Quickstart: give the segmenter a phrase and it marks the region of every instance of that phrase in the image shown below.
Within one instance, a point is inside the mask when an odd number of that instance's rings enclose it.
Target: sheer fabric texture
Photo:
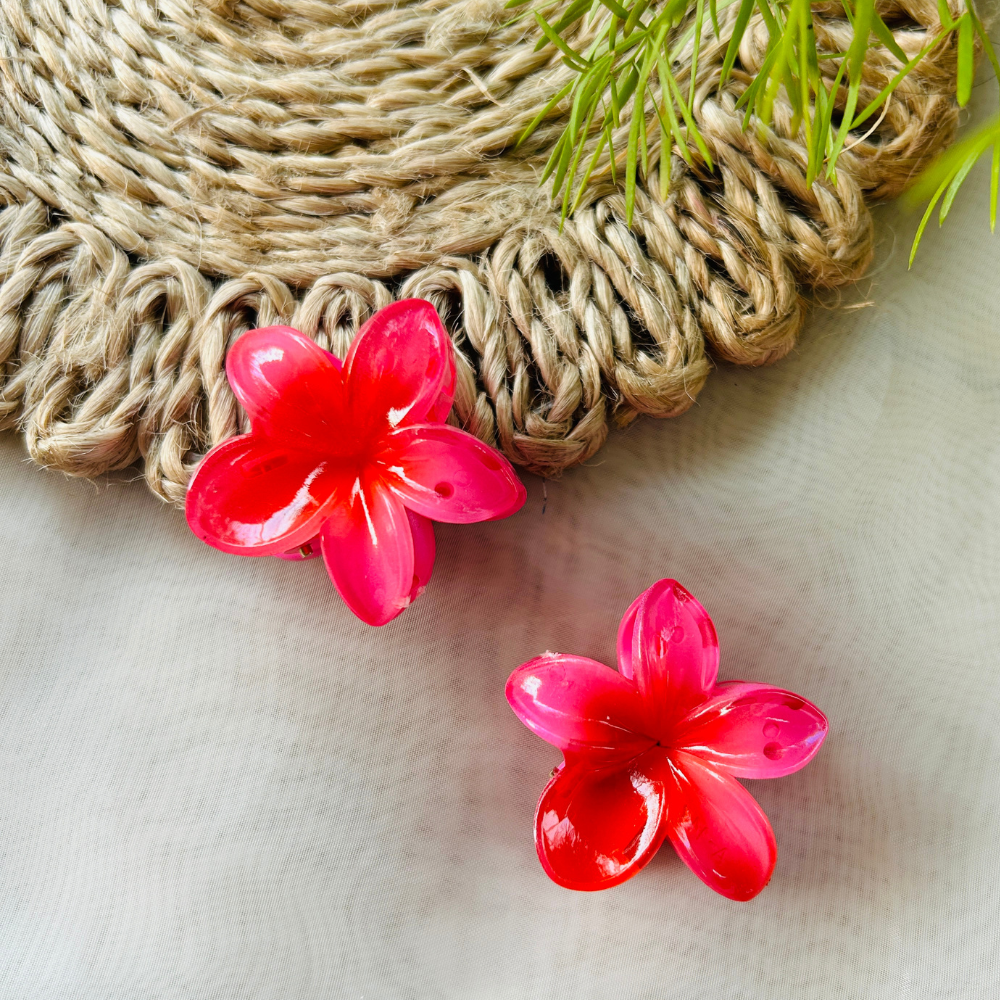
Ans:
[[[0,438],[0,691],[0,999],[316,1000],[354,996],[387,1000],[813,1000],[823,998],[985,997],[998,988],[1000,712],[1000,335],[996,286],[1000,244],[985,231],[986,180],[970,182],[942,232],[930,232],[912,273],[904,260],[912,222],[892,210],[878,219],[883,241],[873,279],[841,304],[871,295],[874,307],[814,309],[799,350],[773,369],[721,368],[686,416],[615,432],[598,458],[546,485],[529,477],[527,506],[509,521],[438,527],[436,573],[420,602],[378,631],[357,621],[331,589],[320,560],[239,559],[203,546],[178,514],[126,477],[96,485],[30,467],[15,436]],[[521,726],[504,701],[504,680],[516,665],[549,648],[614,663],[616,624],[634,596],[661,576],[678,578],[708,609],[720,634],[720,678],[767,682],[802,694],[828,714],[830,736],[809,768],[776,782],[746,782],[775,827],[778,863],[771,884],[749,905],[714,895],[667,849],[634,880],[603,893],[573,894],[546,879],[531,843],[535,800],[559,754]]]

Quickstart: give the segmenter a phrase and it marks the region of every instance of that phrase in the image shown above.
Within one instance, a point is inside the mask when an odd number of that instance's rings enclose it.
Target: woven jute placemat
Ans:
[[[528,19],[514,23],[495,0],[428,0],[416,3],[229,0],[0,0],[0,426],[21,431],[35,462],[90,478],[141,460],[151,489],[179,504],[193,467],[208,448],[246,426],[223,375],[226,348],[248,328],[287,321],[341,356],[360,322],[393,298],[424,297],[436,304],[455,341],[460,379],[453,418],[530,470],[551,474],[595,453],[611,421],[679,414],[691,404],[716,360],[755,365],[778,359],[792,347],[804,320],[804,294],[855,280],[872,258],[870,203],[895,196],[955,131],[954,50],[943,43],[898,87],[876,128],[841,156],[836,182],[805,183],[806,151],[780,98],[770,127],[744,130],[736,101],[764,57],[765,25],[750,24],[733,77],[720,87],[720,68],[736,7],[724,11],[721,40],[704,39],[697,69],[696,117],[716,167],[689,166],[673,151],[672,189],[662,200],[656,180],[640,184],[632,227],[625,225],[624,199],[604,164],[585,201],[565,225],[537,178],[568,113],[560,106],[522,147],[514,149],[525,127],[571,73],[546,49],[536,52],[537,30]],[[940,28],[936,0],[878,3],[904,51],[915,53]],[[815,32],[822,51],[845,52],[853,33],[839,3],[815,5]],[[860,105],[876,96],[899,68],[888,52],[875,47],[867,58]],[[691,68],[683,56],[675,70],[682,85]]]

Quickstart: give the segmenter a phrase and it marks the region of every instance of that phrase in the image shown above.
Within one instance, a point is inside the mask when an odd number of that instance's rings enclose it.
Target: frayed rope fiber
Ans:
[[[142,460],[151,489],[178,505],[201,454],[247,425],[223,373],[227,348],[248,328],[288,322],[342,357],[358,325],[393,298],[422,297],[435,303],[454,339],[460,379],[452,418],[530,470],[549,475],[591,456],[605,439],[609,419],[676,415],[691,405],[715,358],[747,365],[767,364],[791,350],[804,318],[803,293],[855,280],[872,257],[872,222],[866,203],[891,198],[954,136],[954,40],[943,43],[897,88],[878,127],[839,158],[837,181],[805,186],[806,150],[780,94],[771,127],[744,130],[736,101],[762,63],[767,29],[751,23],[734,75],[720,88],[720,67],[738,4],[723,11],[722,39],[704,38],[697,68],[695,114],[716,169],[673,155],[671,192],[661,200],[656,177],[640,182],[632,227],[605,162],[585,201],[565,225],[538,177],[569,112],[560,105],[521,148],[514,148],[531,119],[571,76],[549,48],[536,52],[537,30],[530,18],[514,23],[494,0],[332,3],[325,0],[0,0],[0,427],[20,430],[36,463],[89,478]],[[940,27],[936,0],[883,1],[877,7],[907,54],[915,54]],[[820,50],[844,52],[853,34],[839,3],[813,6]],[[868,55],[859,107],[875,97],[899,67],[883,48]],[[691,67],[682,57],[675,73],[683,88]]]

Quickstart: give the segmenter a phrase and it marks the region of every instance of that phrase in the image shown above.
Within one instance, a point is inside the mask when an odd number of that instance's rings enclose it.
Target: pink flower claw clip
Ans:
[[[452,344],[430,302],[408,299],[382,309],[359,329],[343,364],[300,332],[283,325],[250,331],[236,341],[226,359],[227,378],[250,419],[251,432],[225,441],[206,454],[187,489],[186,516],[193,532],[211,546],[234,554],[306,559],[322,554],[332,580],[352,611],[368,624],[381,625],[393,619],[423,591],[430,578],[436,553],[432,521],[466,523],[503,518],[517,511],[525,502],[525,490],[507,459],[474,437],[445,423],[453,401],[456,377]]]
[[[735,778],[777,778],[802,768],[815,755],[827,732],[827,718],[813,704],[787,691],[762,684],[736,681],[716,683],[719,655],[716,631],[706,611],[679,583],[668,578],[647,589],[626,611],[618,633],[618,672],[585,657],[547,653],[516,668],[505,688],[512,709],[527,727],[563,752],[564,758],[540,797],[535,818],[535,843],[543,868],[556,883],[575,890],[597,890],[614,886],[637,874],[668,836],[683,861],[712,889],[733,900],[750,900],[769,882],[776,860],[776,844],[770,823],[748,791]]]

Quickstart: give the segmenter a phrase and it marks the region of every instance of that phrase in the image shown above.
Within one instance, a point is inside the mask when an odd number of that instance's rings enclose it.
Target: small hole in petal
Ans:
[[[304,544],[299,548],[300,555],[304,558],[308,558],[312,553],[312,546],[309,544]]]
[[[440,482],[434,488],[436,493],[443,498],[448,498],[452,496],[454,492],[453,486],[449,483],[445,482]]]
[[[769,739],[777,736],[779,729],[778,724],[773,721],[767,721],[763,727],[763,735]]]
[[[795,697],[787,698],[784,703],[790,709],[794,711],[800,711],[804,706],[804,701]]]
[[[783,750],[780,744],[776,742],[769,742],[763,746],[763,754],[769,759],[773,761],[777,760],[782,756]]]
[[[673,628],[670,637],[670,641],[676,643],[680,642],[684,637],[684,630],[679,624]]]

